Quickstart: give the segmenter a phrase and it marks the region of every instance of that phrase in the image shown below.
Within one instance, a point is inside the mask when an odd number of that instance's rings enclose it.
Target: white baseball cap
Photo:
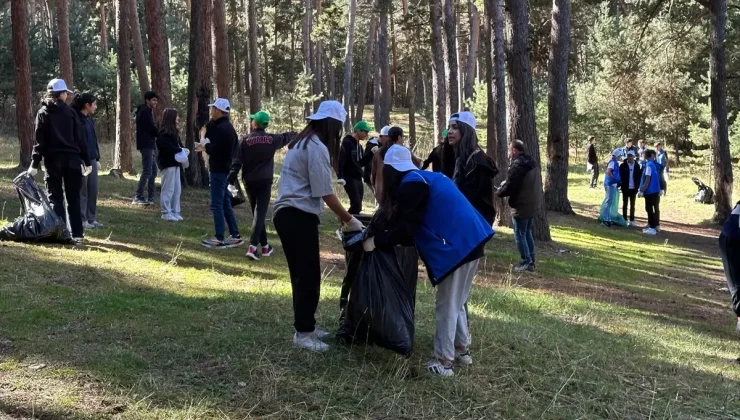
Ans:
[[[54,93],[59,92],[64,92],[73,93],[67,86],[65,81],[61,79],[53,79],[48,83],[47,87],[47,91],[50,92]]]
[[[476,128],[476,118],[472,113],[467,111],[463,111],[458,113],[452,114],[448,122],[461,122],[469,126],[474,129]]]
[[[230,104],[228,100],[223,98],[217,98],[214,102],[214,103],[207,105],[210,107],[214,107],[226,113],[230,113]]]
[[[403,172],[419,169],[412,163],[411,154],[408,148],[398,145],[392,145],[388,150],[384,158],[384,164],[389,165],[398,171]]]
[[[318,110],[312,115],[307,118],[310,120],[320,120],[328,118],[331,118],[338,121],[343,122],[347,119],[347,113],[344,108],[342,104],[335,100],[327,100],[320,103]]]
[[[388,125],[386,126],[384,126],[380,131],[380,135],[383,136],[387,136],[389,135],[389,131],[391,127]]]

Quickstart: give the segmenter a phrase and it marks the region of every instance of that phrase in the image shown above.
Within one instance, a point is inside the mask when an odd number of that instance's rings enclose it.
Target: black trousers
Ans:
[[[77,164],[78,158],[73,163],[67,162],[61,159],[52,161],[47,159],[45,162],[46,171],[45,181],[51,204],[54,211],[62,220],[67,220],[66,214],[69,213],[69,222],[72,232],[72,238],[80,238],[84,236],[83,224],[80,209],[80,193],[83,179],[82,170],[80,166],[81,160]],[[64,203],[65,195],[67,202],[67,207],[65,210]]]
[[[623,216],[625,220],[634,221],[635,217],[634,218],[635,212],[635,203],[638,191],[637,189],[627,189],[622,192],[623,196]],[[630,211],[629,216],[629,220],[627,212],[628,207],[628,200],[629,202],[629,209]]]
[[[660,201],[660,192],[657,193],[644,195],[645,201],[645,207],[648,217],[648,224],[650,228],[656,228],[660,223],[660,211],[659,207]]]
[[[592,165],[592,171],[590,183],[590,187],[594,188],[596,187],[598,183],[599,171],[599,165],[600,164],[596,163]]]
[[[252,232],[250,238],[250,245],[256,246],[260,245],[264,246],[268,244],[265,223],[267,213],[271,196],[272,180],[259,182],[249,183],[245,184],[246,191],[253,215]]]
[[[719,248],[729,291],[731,296],[731,306],[736,316],[740,317],[740,295],[739,291],[740,287],[740,242],[736,240],[733,244],[723,233],[719,237]]]
[[[355,179],[347,178],[349,179],[345,179],[346,184],[345,184],[344,188],[349,198],[350,202],[350,207],[348,210],[349,214],[356,215],[362,212],[363,199],[364,191],[364,185],[363,180],[359,178]]]
[[[280,209],[274,216],[275,227],[282,243],[288,266],[291,279],[295,330],[300,333],[314,332],[315,327],[315,314],[320,296],[320,284],[321,276],[319,246],[319,217],[292,207]]]

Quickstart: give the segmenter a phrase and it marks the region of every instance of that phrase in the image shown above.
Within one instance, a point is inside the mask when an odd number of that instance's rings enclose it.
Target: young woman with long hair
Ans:
[[[277,197],[274,204],[274,224],[282,244],[291,277],[295,333],[293,339],[294,346],[318,352],[327,351],[329,346],[322,341],[329,336],[328,332],[316,327],[315,313],[319,302],[321,273],[318,226],[324,203],[337,215],[350,231],[363,230],[362,224],[345,210],[334,193],[332,173],[336,171],[342,126],[347,113],[338,101],[323,101],[316,113],[308,118],[308,124],[288,145],[288,150],[283,163]]]
[[[176,160],[175,155],[181,152],[183,147],[180,139],[178,126],[179,124],[179,117],[177,111],[171,108],[164,109],[161,127],[157,137],[156,144],[158,151],[158,162],[161,172],[161,192],[160,196],[161,218],[167,221],[175,222],[183,220],[181,213],[180,201],[181,191],[181,164]]]
[[[96,97],[89,93],[83,93],[76,96],[74,100],[73,107],[77,112],[90,161],[92,170],[88,176],[82,180],[82,184],[80,193],[81,211],[81,215],[84,229],[94,229],[104,226],[96,220],[98,188],[98,176],[101,169],[99,146],[94,123],[92,116],[95,112],[97,108]]]

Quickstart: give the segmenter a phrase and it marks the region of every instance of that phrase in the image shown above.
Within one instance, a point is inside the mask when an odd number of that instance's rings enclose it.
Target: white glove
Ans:
[[[665,194],[665,190],[661,190],[660,195],[660,196],[664,196]]]
[[[102,166],[100,162],[101,161],[96,161],[96,168],[99,172],[100,171],[102,170]]]
[[[231,194],[234,198],[235,197],[238,195],[238,190],[235,186],[230,184],[231,185],[228,185],[227,189]]]
[[[187,148],[181,148],[182,153],[186,154],[185,155],[185,156],[189,156],[190,152],[191,151]]]
[[[371,150],[372,153],[375,154],[379,151],[379,147],[378,146],[374,146]]]
[[[364,230],[364,226],[357,218],[353,217],[352,218],[345,226],[345,231],[352,232],[360,231]]]
[[[38,169],[34,168],[32,167],[34,166],[30,166],[27,171],[27,172],[31,177],[35,177],[37,175],[38,171]]]
[[[644,193],[641,191],[639,192],[638,193],[638,198],[642,198],[644,197]]]
[[[343,179],[338,179],[337,182],[339,185],[344,186],[346,185],[346,181]]]
[[[202,138],[200,142],[201,145],[204,146],[207,144],[210,144],[210,140],[206,137],[207,138]]]
[[[83,177],[85,177],[89,175],[92,171],[92,166],[86,166],[83,164],[81,164],[81,172]]]
[[[371,252],[375,250],[376,246],[375,247],[374,237],[371,237],[363,241],[363,250],[366,252]]]

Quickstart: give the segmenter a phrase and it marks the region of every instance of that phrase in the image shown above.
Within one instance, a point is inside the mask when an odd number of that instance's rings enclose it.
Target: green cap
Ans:
[[[368,123],[362,120],[356,123],[353,128],[354,131],[360,131],[371,132],[372,130]]]
[[[251,115],[250,114],[250,119],[256,122],[259,127],[265,127],[269,124],[270,120],[270,116],[267,112],[263,111],[260,111],[256,113]]]
[[[442,139],[443,138],[446,138],[448,134],[448,129],[444,129],[441,134]]]

